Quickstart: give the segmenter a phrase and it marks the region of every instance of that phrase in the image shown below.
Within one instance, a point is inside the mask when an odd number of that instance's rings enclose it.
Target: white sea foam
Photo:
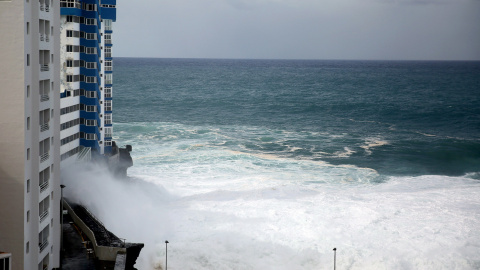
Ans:
[[[386,141],[378,138],[368,138],[365,140],[365,144],[360,146],[360,147],[364,149],[367,154],[370,155],[372,154],[372,148],[382,146],[390,144]]]
[[[145,242],[145,247],[136,265],[140,269],[162,269],[165,262],[165,239],[170,242],[168,249],[168,269],[330,269],[333,265],[333,247],[337,248],[337,269],[477,269],[480,265],[480,181],[462,177],[431,176],[390,178],[381,183],[374,183],[378,176],[375,171],[351,166],[334,166],[324,163],[280,158],[266,159],[260,156],[217,149],[192,149],[184,151],[174,144],[164,145],[149,145],[140,143],[134,148],[135,166],[129,169],[129,175],[140,180],[129,182],[115,179],[96,169],[89,169],[65,178],[65,195],[86,205],[116,234],[132,242]],[[161,155],[166,150],[170,155]]]

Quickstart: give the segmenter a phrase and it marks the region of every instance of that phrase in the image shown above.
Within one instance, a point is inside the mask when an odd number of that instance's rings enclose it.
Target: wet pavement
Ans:
[[[69,215],[64,215],[63,232],[63,244],[64,249],[62,261],[62,270],[96,270],[95,261],[93,257],[93,252],[89,257],[89,245],[88,238],[82,238],[80,229],[76,228]]]

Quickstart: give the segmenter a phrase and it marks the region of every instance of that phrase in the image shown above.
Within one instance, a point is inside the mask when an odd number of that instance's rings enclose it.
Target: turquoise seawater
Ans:
[[[132,181],[116,181],[106,176],[99,178],[77,175],[83,180],[66,184],[80,185],[78,199],[91,208],[114,233],[130,241],[146,243],[136,267],[140,269],[163,269],[165,265],[165,240],[169,240],[168,269],[331,269],[333,265],[333,248],[337,247],[337,269],[480,269],[480,62],[408,62],[257,60],[159,59],[116,58],[114,63],[114,137],[121,145],[132,144],[134,164],[127,172]]]
[[[456,176],[480,172],[480,62],[400,62],[240,60],[148,59],[116,58],[115,77],[115,123],[171,123],[203,127],[204,133],[217,129],[226,139],[220,142],[235,150],[300,159],[320,160],[335,164],[348,164],[371,168],[387,175],[413,175],[436,174]],[[162,131],[161,136],[166,136],[175,130]]]

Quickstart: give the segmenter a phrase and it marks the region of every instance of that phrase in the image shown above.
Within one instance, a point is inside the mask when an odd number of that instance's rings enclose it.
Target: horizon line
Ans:
[[[284,61],[370,61],[374,61],[381,62],[379,61],[390,62],[480,62],[480,59],[471,60],[459,59],[423,59],[332,59],[302,58],[230,58],[208,57],[156,57],[134,56],[115,56],[112,58],[125,58],[158,59],[180,59],[213,60],[251,60]]]

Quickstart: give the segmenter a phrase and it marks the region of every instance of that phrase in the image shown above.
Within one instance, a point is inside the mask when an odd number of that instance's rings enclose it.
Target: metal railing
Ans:
[[[47,247],[49,243],[48,240],[46,240],[42,243],[39,243],[39,248],[41,253],[46,247]]]
[[[51,41],[50,40],[48,35],[46,35],[45,40],[47,42]]]
[[[47,123],[40,125],[40,132],[43,132],[49,130],[49,124]]]
[[[49,95],[41,95],[40,97],[40,101],[43,102],[50,100],[49,99]]]
[[[60,5],[60,7],[69,8],[76,8],[81,9],[81,3],[75,2],[77,3],[71,3],[61,2]]]
[[[112,39],[105,39],[105,44],[112,44]]]
[[[39,38],[40,36],[40,41],[44,41],[44,34],[40,34],[40,35]]]
[[[112,137],[112,133],[106,133],[104,137],[107,138],[111,138]]]
[[[40,189],[40,192],[42,192],[48,188],[49,186],[49,181],[47,181],[49,180],[45,181],[41,184],[39,185]]]
[[[49,153],[47,152],[41,155],[40,156],[40,161],[41,163],[49,159]]]
[[[43,11],[45,10],[45,5],[44,4],[40,4],[40,10]]]
[[[45,6],[45,11],[48,12],[50,11],[50,7],[47,3]]]
[[[39,217],[41,223],[44,219],[45,221],[46,216],[47,218],[49,214],[49,211],[47,210],[45,210]]]
[[[105,68],[105,71],[112,71],[113,70],[112,66],[105,66],[104,70]]]
[[[41,66],[40,70],[43,71],[49,71],[49,65],[47,64],[41,64]]]

